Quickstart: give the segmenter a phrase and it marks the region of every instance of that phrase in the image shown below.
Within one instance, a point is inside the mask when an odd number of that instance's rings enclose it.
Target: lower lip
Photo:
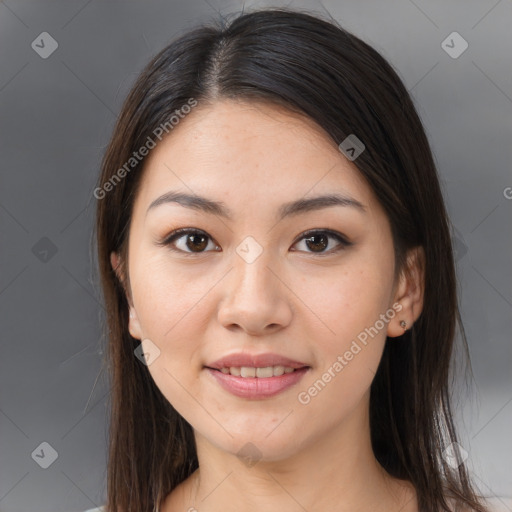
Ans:
[[[209,368],[205,368],[217,381],[224,389],[236,396],[251,399],[262,399],[274,396],[298,383],[308,371],[310,367],[306,367],[278,376],[263,378],[256,377],[252,378],[239,377],[229,374],[225,374],[220,371]]]

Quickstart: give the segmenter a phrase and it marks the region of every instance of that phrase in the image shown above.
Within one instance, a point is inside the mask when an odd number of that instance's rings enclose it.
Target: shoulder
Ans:
[[[83,512],[106,512],[106,510],[105,506],[100,506],[102,507],[92,508],[94,509],[89,509]]]

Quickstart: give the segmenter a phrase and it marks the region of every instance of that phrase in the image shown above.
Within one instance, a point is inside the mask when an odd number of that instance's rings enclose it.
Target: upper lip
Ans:
[[[236,367],[262,367],[279,366],[290,367],[296,369],[309,366],[305,364],[274,353],[254,354],[252,355],[248,354],[239,353],[229,355],[206,365],[206,367],[219,370],[223,368]]]

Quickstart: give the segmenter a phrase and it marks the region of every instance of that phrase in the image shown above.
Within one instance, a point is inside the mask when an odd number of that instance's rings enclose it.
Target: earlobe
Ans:
[[[140,323],[137,314],[133,305],[129,305],[129,331],[132,337],[140,340],[142,339],[142,335]]]
[[[394,337],[401,336],[406,330],[410,329],[420,315],[423,308],[424,294],[425,270],[425,255],[423,247],[417,246],[409,251],[407,257],[407,268],[403,270],[399,278],[399,283],[395,295],[394,301],[400,303],[401,309],[393,319],[388,323],[387,336]]]

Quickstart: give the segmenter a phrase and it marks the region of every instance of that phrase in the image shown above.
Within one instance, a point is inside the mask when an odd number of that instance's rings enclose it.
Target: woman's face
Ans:
[[[394,284],[394,255],[390,226],[382,208],[352,162],[346,158],[324,132],[313,123],[274,106],[225,100],[210,106],[197,106],[150,152],[135,201],[129,234],[128,264],[131,298],[129,331],[150,355],[148,369],[160,391],[203,439],[224,452],[254,451],[255,457],[272,460],[284,459],[328,436],[341,436],[349,424],[355,431],[364,432],[370,387],[387,337],[401,335],[400,286]],[[155,201],[170,193],[192,195],[197,202],[189,202]],[[308,201],[329,194],[346,198],[345,203]],[[198,230],[200,234],[179,234],[170,242],[170,235],[179,228]],[[223,357],[246,355],[245,359],[214,363]],[[203,209],[198,197],[215,203]],[[318,229],[317,235],[304,233]],[[113,266],[119,262],[113,254]]]

